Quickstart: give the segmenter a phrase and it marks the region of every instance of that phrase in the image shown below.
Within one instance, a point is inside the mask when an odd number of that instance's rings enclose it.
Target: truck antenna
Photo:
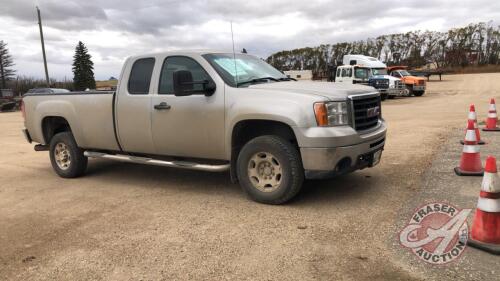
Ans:
[[[233,58],[234,65],[235,71],[235,82],[236,88],[238,85],[238,79],[237,66],[235,52],[235,46],[234,41],[233,28],[232,21],[230,21],[231,31],[232,44]]]

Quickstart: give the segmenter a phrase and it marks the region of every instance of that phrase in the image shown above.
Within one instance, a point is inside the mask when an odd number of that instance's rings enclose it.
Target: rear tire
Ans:
[[[55,172],[62,178],[74,178],[83,175],[86,169],[88,160],[84,155],[83,150],[77,146],[76,142],[71,132],[62,132],[53,136],[50,142],[49,154],[52,166]]]
[[[413,94],[418,97],[423,96],[425,92],[426,91],[414,91]]]
[[[389,95],[388,98],[391,99],[395,99],[396,96],[392,95]]]
[[[237,173],[240,184],[244,190],[252,200],[262,203],[269,204],[282,204],[293,198],[301,190],[304,179],[304,172],[299,152],[297,148],[285,139],[277,136],[268,135],[258,137],[253,139],[244,145],[238,156],[237,163]]]

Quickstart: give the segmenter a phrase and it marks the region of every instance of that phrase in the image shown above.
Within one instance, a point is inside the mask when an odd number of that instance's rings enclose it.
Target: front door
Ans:
[[[174,96],[173,85],[173,72],[180,70],[186,70],[191,72],[194,81],[208,80],[212,79],[208,73],[199,62],[192,58],[183,56],[169,56],[163,62],[156,95],[153,96],[152,109],[152,133],[156,154],[163,155],[218,159],[224,159],[224,83],[216,83],[216,91],[210,96],[206,96],[202,93],[185,96]],[[202,85],[193,85],[194,90],[202,89]]]

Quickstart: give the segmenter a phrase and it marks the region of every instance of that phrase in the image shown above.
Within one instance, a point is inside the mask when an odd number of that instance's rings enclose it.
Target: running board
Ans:
[[[152,158],[123,155],[109,154],[89,151],[85,151],[84,154],[85,156],[93,158],[98,158],[114,160],[133,163],[153,165],[159,166],[179,168],[186,169],[206,171],[213,172],[223,172],[229,170],[230,164],[215,165],[201,164],[192,162],[182,161],[167,161],[154,159]]]

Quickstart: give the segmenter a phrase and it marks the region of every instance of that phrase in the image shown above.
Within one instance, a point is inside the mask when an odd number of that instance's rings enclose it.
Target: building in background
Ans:
[[[287,77],[292,78],[299,80],[313,80],[313,75],[312,70],[290,70],[288,71],[284,71],[284,73]]]

